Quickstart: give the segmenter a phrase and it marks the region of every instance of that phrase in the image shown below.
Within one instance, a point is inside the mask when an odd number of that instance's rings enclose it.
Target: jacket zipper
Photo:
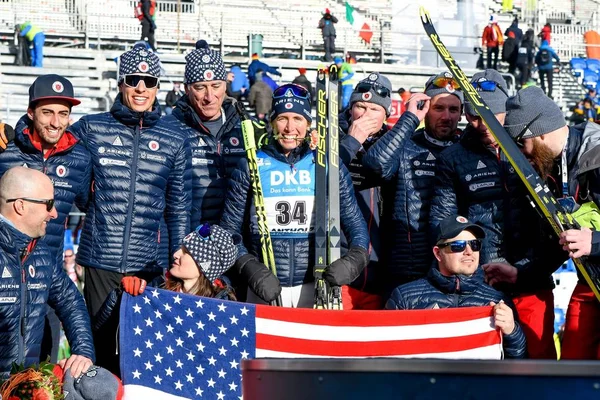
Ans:
[[[27,299],[26,273],[24,265],[29,255],[33,250],[37,241],[33,239],[26,247],[19,256],[21,277],[21,285],[20,289],[21,295],[20,318],[19,326],[20,325],[18,345],[19,346],[18,353],[18,358],[17,362],[19,365],[23,363],[24,359],[24,338],[26,329],[25,328],[25,314]]]
[[[138,153],[139,140],[142,132],[143,119],[142,117],[134,133],[133,154],[131,172],[131,178],[129,196],[129,203],[124,235],[123,256],[120,273],[125,273],[126,271],[128,247],[129,243],[133,210],[135,198],[135,193],[137,169]]]

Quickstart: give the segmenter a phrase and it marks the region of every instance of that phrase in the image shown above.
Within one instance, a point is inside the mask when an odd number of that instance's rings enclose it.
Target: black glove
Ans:
[[[0,123],[0,153],[6,150],[8,144],[13,141],[15,137],[15,133],[13,128],[10,125],[6,124]]]
[[[152,26],[151,24],[152,31],[154,31],[158,28],[157,27],[154,21],[152,21]]]
[[[266,302],[269,303],[277,298],[281,292],[281,287],[278,278],[262,263],[257,260],[256,257],[250,254],[246,254],[238,259],[235,264],[234,267],[241,277],[246,281],[253,292],[259,297]]]
[[[357,278],[369,262],[369,256],[367,250],[361,247],[352,247],[344,256],[330,264],[325,270],[322,277],[332,286],[340,286],[349,284]]]

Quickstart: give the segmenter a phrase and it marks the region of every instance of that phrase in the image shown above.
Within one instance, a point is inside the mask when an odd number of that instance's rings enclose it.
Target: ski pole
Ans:
[[[236,110],[240,117],[245,148],[247,155],[250,176],[257,218],[263,261],[275,276],[277,275],[271,238],[267,222],[265,205],[256,156],[256,147],[254,133],[254,127],[252,121],[246,112],[242,103],[239,101],[235,103]],[[278,296],[270,305],[282,306],[281,296]]]

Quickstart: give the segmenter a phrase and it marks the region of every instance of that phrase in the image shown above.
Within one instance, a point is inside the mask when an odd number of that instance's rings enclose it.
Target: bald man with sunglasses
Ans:
[[[433,309],[461,307],[492,306],[495,326],[502,333],[504,350],[506,358],[524,358],[526,354],[526,342],[524,333],[517,321],[515,309],[511,299],[503,293],[496,290],[484,282],[484,273],[479,264],[479,255],[485,234],[480,226],[472,223],[462,216],[451,215],[440,222],[437,228],[435,245],[433,247],[433,254],[437,262],[436,266],[430,269],[426,277],[398,287],[393,292],[386,305],[386,309],[396,310]]]
[[[86,116],[73,125],[72,130],[81,138],[91,154],[93,173],[92,195],[88,208],[77,255],[77,263],[86,268],[84,294],[90,315],[96,315],[109,293],[120,284],[123,277],[133,275],[149,281],[162,274],[169,265],[170,258],[179,248],[183,239],[189,230],[191,203],[191,151],[186,137],[161,118],[161,110],[156,97],[159,83],[160,63],[159,58],[142,44],[119,56],[118,84],[120,92],[109,112]],[[97,364],[118,373],[118,357],[115,353],[115,328],[106,323],[107,332],[98,332],[95,336],[99,358]]]
[[[55,253],[39,238],[44,236],[51,221],[57,218],[52,181],[42,172],[19,166],[7,170],[0,180],[0,263],[2,270],[2,284],[0,290],[0,376],[5,379],[10,372],[12,363],[22,364],[26,367],[40,362],[42,338],[47,304],[52,307],[63,324],[73,355],[65,363],[65,368],[70,368],[71,376],[78,376],[90,367],[95,357],[89,317],[83,298],[63,269],[56,261]]]

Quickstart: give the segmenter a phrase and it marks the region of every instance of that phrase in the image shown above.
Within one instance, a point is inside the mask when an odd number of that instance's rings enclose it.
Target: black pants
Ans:
[[[95,268],[86,268],[84,292],[84,297],[92,322],[108,296],[112,290],[120,286],[122,278],[127,275],[116,272],[113,272]],[[96,352],[96,364],[107,369],[116,375],[120,376],[119,356],[118,339],[117,341],[119,318],[119,305],[117,305],[110,319],[103,326],[100,330],[93,332],[95,350]],[[146,273],[142,272],[134,274],[150,283],[156,276],[160,275],[160,271],[153,273]]]
[[[497,46],[495,47],[487,47],[487,68],[490,69],[497,69],[497,65],[499,53],[499,47]],[[492,53],[494,55],[493,66],[492,63]]]
[[[151,23],[145,19],[144,18],[141,22],[142,28],[141,40],[148,42],[151,47],[154,51],[156,51],[154,34],[154,30]]]
[[[332,55],[335,51],[335,36],[325,36],[327,37],[323,37],[325,50],[325,61],[329,62],[333,60]]]
[[[540,87],[541,85],[542,90],[546,93],[548,97],[552,98],[553,82],[553,70],[551,69],[547,70],[543,70],[539,69]],[[548,89],[546,92],[545,77],[547,80],[548,85]]]
[[[517,64],[517,72],[518,70],[516,77],[517,83],[521,86],[522,86],[528,81],[529,77],[529,65],[527,64]]]

